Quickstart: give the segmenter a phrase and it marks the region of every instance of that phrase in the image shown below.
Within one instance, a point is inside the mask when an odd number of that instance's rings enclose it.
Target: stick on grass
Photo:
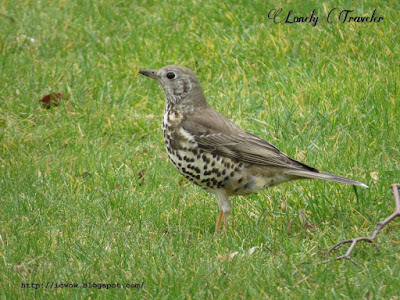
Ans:
[[[396,208],[394,213],[381,222],[378,223],[376,229],[370,237],[359,237],[346,240],[336,244],[329,249],[328,254],[342,247],[343,245],[351,243],[351,244],[346,253],[340,256],[336,257],[335,261],[336,260],[346,259],[350,260],[353,264],[358,265],[356,261],[352,259],[350,255],[354,249],[358,242],[365,241],[373,244],[378,252],[380,252],[378,245],[374,241],[377,235],[381,232],[382,228],[394,219],[400,216],[400,203],[399,190],[400,184],[392,184],[391,187],[393,191],[395,204]]]

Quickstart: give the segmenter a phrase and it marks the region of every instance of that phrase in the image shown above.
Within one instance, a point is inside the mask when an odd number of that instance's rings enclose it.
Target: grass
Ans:
[[[372,245],[359,246],[353,256],[360,266],[344,261],[323,264],[330,246],[343,239],[367,234],[394,209],[390,184],[399,181],[400,170],[399,113],[400,38],[398,30],[399,3],[395,1],[363,1],[355,5],[352,1],[302,3],[294,0],[283,7],[285,13],[291,10],[306,17],[314,8],[321,19],[316,27],[306,24],[274,24],[267,17],[269,10],[282,6],[277,2],[268,5],[265,1],[196,1],[23,1],[3,1],[0,6],[0,71],[0,298],[112,298],[179,299],[340,298],[349,299],[372,298],[398,299],[400,246],[399,221],[395,219],[378,237],[382,253],[376,253]],[[195,70],[211,105],[245,129],[270,141],[289,155],[321,169],[353,178],[369,185],[370,189],[359,189],[357,198],[352,187],[334,183],[311,181],[288,183],[265,191],[255,196],[234,198],[231,227],[226,235],[213,236],[217,207],[212,196],[184,180],[167,160],[160,127],[164,102],[163,92],[155,82],[137,75],[140,68],[158,68],[168,64],[181,64]],[[371,15],[375,8],[384,22],[363,24],[328,24],[323,19],[334,6],[354,10],[359,15]],[[26,283],[44,284],[49,283],[143,284],[143,289],[21,288]],[[57,107],[43,110],[38,101],[49,92],[64,92],[67,98]],[[248,251],[257,245],[253,254]]]

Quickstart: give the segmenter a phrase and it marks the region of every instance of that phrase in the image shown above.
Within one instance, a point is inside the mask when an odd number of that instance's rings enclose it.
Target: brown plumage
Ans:
[[[320,171],[314,168],[290,158],[270,143],[237,127],[228,119],[210,107],[206,100],[199,82],[195,74],[188,68],[176,65],[170,65],[157,70],[141,70],[139,73],[157,80],[165,92],[166,100],[162,125],[167,153],[172,163],[187,179],[215,195],[217,199],[220,212],[216,223],[216,234],[219,230],[224,216],[224,231],[232,208],[229,196],[234,195],[245,195],[255,193],[267,187],[274,186],[287,181],[301,179],[320,179],[367,187],[365,184],[340,176]]]

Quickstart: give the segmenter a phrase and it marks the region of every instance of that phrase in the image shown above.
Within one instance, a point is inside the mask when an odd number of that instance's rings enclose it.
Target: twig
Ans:
[[[380,232],[384,226],[385,226],[394,219],[400,216],[400,201],[399,192],[400,184],[392,184],[391,187],[393,191],[395,204],[396,208],[394,213],[384,220],[378,223],[376,229],[372,234],[371,237],[361,237],[349,239],[341,242],[333,246],[329,249],[328,254],[329,254],[333,251],[337,250],[345,244],[351,244],[346,253],[343,255],[336,257],[335,260],[348,259],[354,264],[358,266],[358,263],[350,257],[350,255],[358,242],[365,241],[373,244],[378,253],[380,251],[378,245],[374,241],[376,237]],[[330,261],[328,260],[323,262],[325,263]]]

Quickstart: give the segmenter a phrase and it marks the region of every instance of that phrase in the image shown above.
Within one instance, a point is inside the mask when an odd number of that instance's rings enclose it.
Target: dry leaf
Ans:
[[[306,230],[313,231],[315,228],[312,224],[307,221],[305,224],[305,226]]]
[[[62,93],[52,93],[47,95],[46,95],[39,101],[42,105],[44,108],[49,109],[54,106],[58,106],[59,105],[59,101],[65,98],[65,95]]]
[[[17,263],[16,268],[17,271],[21,273],[25,273],[25,268],[22,262],[18,262],[20,263]]]
[[[147,169],[143,169],[139,171],[138,174],[138,178],[139,180],[142,179],[145,175]]]
[[[240,253],[237,251],[236,252],[230,253],[229,256],[229,260],[232,261],[234,257],[238,254]]]
[[[371,172],[370,174],[371,178],[375,181],[378,181],[379,177],[379,172],[375,171],[376,172]]]

